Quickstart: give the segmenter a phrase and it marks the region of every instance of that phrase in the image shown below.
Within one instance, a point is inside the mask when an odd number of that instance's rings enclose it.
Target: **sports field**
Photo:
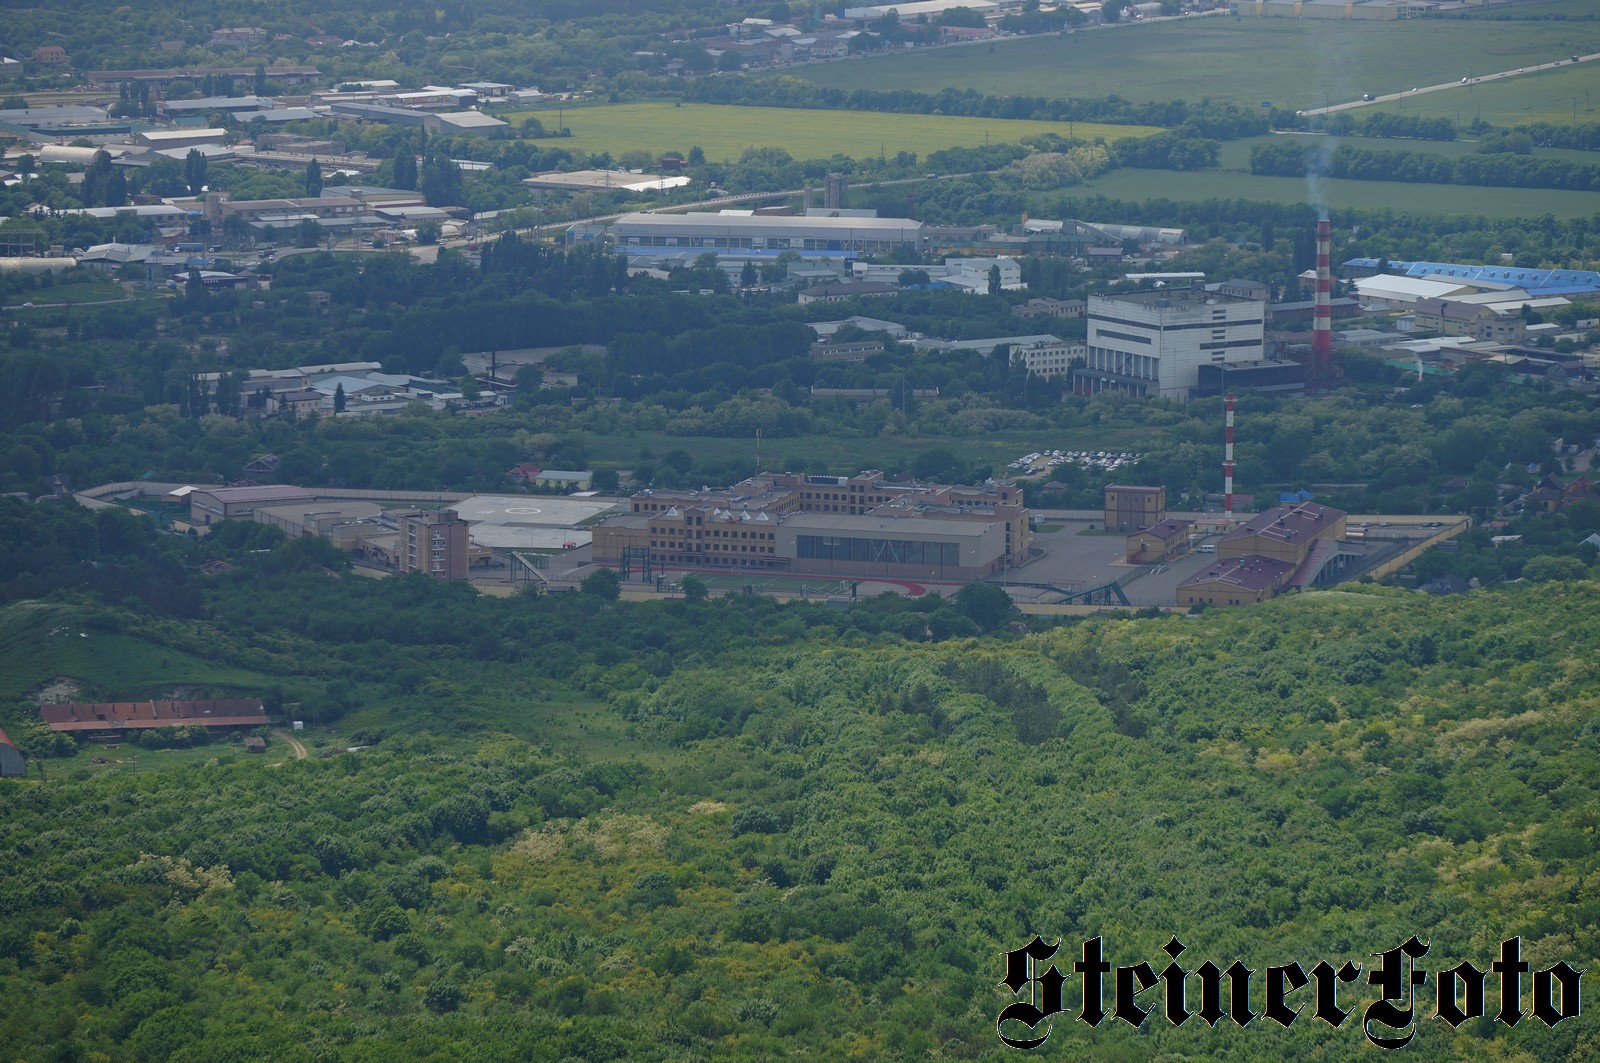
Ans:
[[[638,149],[655,155],[674,150],[684,154],[697,145],[710,161],[733,161],[749,147],[781,147],[797,159],[825,159],[839,153],[854,158],[874,158],[909,151],[921,157],[940,149],[1012,142],[1046,133],[1067,134],[1067,124],[965,117],[789,109],[664,102],[589,106],[565,109],[558,118],[554,109],[501,115],[514,126],[530,114],[552,129],[559,119],[572,131],[572,137],[549,143],[590,153],[609,152],[615,156]],[[1104,137],[1108,140],[1154,134],[1158,128],[1074,123],[1071,133],[1080,138]]]
[[[1431,84],[1455,82],[1464,76],[1518,68],[1574,54],[1600,51],[1600,21],[1493,21],[1485,19],[1417,19],[1383,22],[1243,18],[1209,15],[1142,25],[1120,25],[1067,34],[918,50],[900,54],[793,68],[785,73],[835,87],[937,92],[949,85],[993,95],[1025,94],[1053,98],[1120,96],[1137,102],[1212,99],[1259,107],[1263,101],[1295,111]]]

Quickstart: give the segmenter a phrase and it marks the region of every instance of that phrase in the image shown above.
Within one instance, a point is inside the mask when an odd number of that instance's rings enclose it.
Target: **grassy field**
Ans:
[[[129,293],[117,283],[94,283],[59,284],[11,295],[5,301],[10,309],[23,309],[23,303],[31,303],[40,308],[55,304],[80,304],[130,300]]]
[[[1594,192],[1420,184],[1324,179],[1320,189],[1332,208],[1384,209],[1431,214],[1472,214],[1493,217],[1536,217],[1549,212],[1559,218],[1590,217],[1600,205]],[[1132,201],[1161,198],[1183,201],[1237,199],[1281,203],[1306,203],[1306,182],[1300,177],[1271,177],[1219,171],[1176,173],[1170,171],[1125,169],[1115,171],[1082,188],[1035,194],[1029,199],[1029,213],[1038,217],[1055,217],[1054,204],[1062,197],[1098,194]]]
[[[994,95],[1028,94],[1052,98],[1101,97],[1111,93],[1139,102],[1208,98],[1256,107],[1263,101],[1294,110],[1359,99],[1363,93],[1400,92],[1419,85],[1454,82],[1463,76],[1513,69],[1573,54],[1600,51],[1600,22],[1504,22],[1475,19],[1426,19],[1380,22],[1240,18],[1206,16],[1146,25],[1116,26],[1070,34],[923,50],[877,58],[798,67],[786,73],[839,88],[907,89],[932,93],[951,85]],[[1450,93],[1439,93],[1439,105],[1451,108]]]
[[[264,680],[257,674],[224,666],[118,632],[110,632],[92,626],[93,617],[83,615],[79,609],[23,601],[0,609],[0,696],[19,698],[57,677],[78,679],[89,691],[117,697],[149,695],[178,684],[225,688],[234,687],[253,693],[259,690]]]
[[[798,159],[829,158],[837,152],[855,158],[869,158],[909,151],[921,156],[945,148],[1011,142],[1045,133],[1067,133],[1067,125],[1058,123],[959,117],[664,103],[613,104],[564,110],[561,119],[573,134],[559,145],[592,153],[642,150],[656,155],[672,149],[684,153],[698,145],[710,161],[732,161],[748,147],[779,146]],[[1079,137],[1103,136],[1110,139],[1151,134],[1159,130],[1147,127],[1076,124],[1072,131]],[[553,126],[556,120],[555,111],[518,112],[501,116],[515,125],[530,114]]]

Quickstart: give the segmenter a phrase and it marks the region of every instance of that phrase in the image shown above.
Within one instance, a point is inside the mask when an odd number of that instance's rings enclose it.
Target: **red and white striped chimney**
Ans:
[[[1331,234],[1329,220],[1325,217],[1318,220],[1316,243],[1316,273],[1313,318],[1312,356],[1307,391],[1319,393],[1332,389],[1331,290]]]
[[[1233,513],[1234,430],[1235,395],[1229,392],[1225,398],[1225,450],[1223,467],[1224,477],[1224,518],[1231,524]]]

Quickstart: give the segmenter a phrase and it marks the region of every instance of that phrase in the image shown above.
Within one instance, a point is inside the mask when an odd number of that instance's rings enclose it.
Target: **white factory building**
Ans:
[[[615,249],[632,257],[666,256],[686,251],[705,252],[829,252],[842,255],[886,253],[907,246],[921,250],[923,222],[904,218],[758,215],[746,212],[698,212],[681,214],[627,213],[610,225],[609,236]]]
[[[1073,372],[1074,392],[1085,395],[1108,391],[1186,401],[1199,383],[1200,367],[1262,361],[1266,303],[1203,289],[1168,289],[1111,295],[1090,295],[1087,307],[1087,353],[1085,366]]]

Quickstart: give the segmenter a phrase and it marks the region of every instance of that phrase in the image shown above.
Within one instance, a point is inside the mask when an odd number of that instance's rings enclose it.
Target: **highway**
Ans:
[[[1408,91],[1379,95],[1370,100],[1362,99],[1302,111],[1303,116],[1321,115],[1365,107],[1371,107],[1403,100],[1416,95],[1451,90],[1467,89],[1477,84],[1521,76],[1572,65],[1573,59],[1569,57],[1533,66],[1479,75],[1468,75],[1462,80],[1426,86],[1415,87]],[[1579,61],[1589,62],[1600,58],[1600,53],[1578,56]]]

